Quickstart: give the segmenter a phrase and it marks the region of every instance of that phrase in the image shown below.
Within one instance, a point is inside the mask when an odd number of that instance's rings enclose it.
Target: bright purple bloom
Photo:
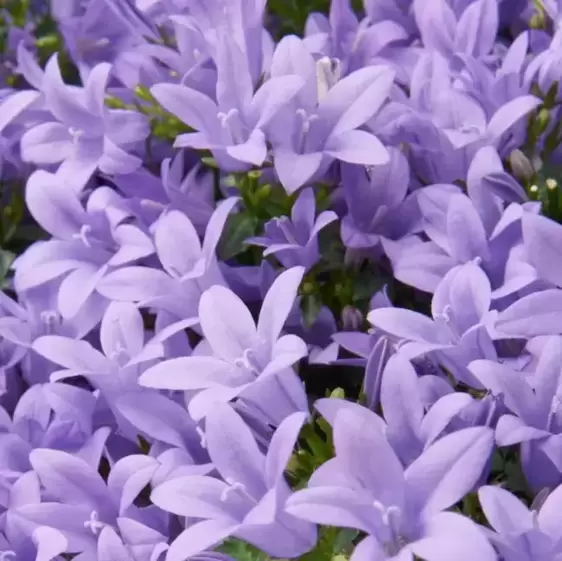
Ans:
[[[316,540],[316,529],[314,525],[301,521],[283,511],[283,505],[292,492],[284,478],[284,471],[291,455],[300,430],[306,419],[305,414],[297,413],[287,418],[275,432],[266,455],[260,451],[250,430],[241,418],[228,405],[219,405],[207,416],[205,438],[210,457],[221,479],[207,476],[190,476],[176,477],[160,485],[153,490],[151,497],[155,504],[167,511],[178,515],[202,520],[190,526],[179,535],[170,547],[167,561],[182,561],[216,545],[229,536],[234,536],[249,542],[274,557],[297,557],[312,549]]]
[[[334,159],[355,164],[372,165],[383,164],[389,161],[388,151],[374,134],[361,129],[379,110],[387,99],[394,80],[394,71],[383,66],[370,66],[356,71],[341,80],[337,68],[329,58],[325,57],[316,62],[302,41],[293,36],[287,36],[279,43],[272,60],[271,73],[274,78],[286,80],[296,74],[302,78],[304,85],[289,106],[272,122],[269,130],[274,148],[273,157],[276,173],[288,193],[292,193],[305,184],[322,176]]]
[[[315,194],[312,188],[308,188],[302,191],[292,207],[291,218],[284,216],[272,219],[265,226],[265,236],[249,238],[246,243],[265,247],[264,256],[275,255],[284,267],[301,266],[309,269],[319,261],[320,257],[318,242],[318,235],[321,230],[339,218],[333,211],[325,211],[316,216]]]
[[[376,416],[366,410],[342,410],[336,417],[334,427],[335,458],[322,465],[312,476],[307,489],[298,492],[288,499],[286,510],[295,516],[329,526],[359,529],[368,535],[357,546],[351,558],[355,561],[366,559],[397,559],[412,560],[415,555],[431,561],[442,559],[443,550],[456,559],[472,559],[476,551],[478,558],[493,561],[496,555],[480,529],[469,519],[455,513],[445,512],[474,487],[488,462],[493,448],[493,432],[486,428],[465,429],[444,437],[431,446],[405,470],[375,420]]]
[[[147,370],[139,381],[145,387],[174,390],[200,390],[190,402],[189,411],[194,418],[202,418],[219,402],[226,402],[242,395],[245,390],[273,375],[281,375],[308,353],[303,340],[294,335],[280,335],[295,299],[305,270],[301,267],[294,267],[281,274],[274,282],[264,299],[257,325],[243,302],[230,290],[221,286],[213,286],[203,293],[199,305],[199,319],[205,340],[200,345],[200,351],[195,350],[192,356],[165,361]]]
[[[109,64],[101,64],[91,69],[83,89],[69,86],[63,82],[57,58],[55,54],[46,65],[41,90],[45,97],[46,106],[54,117],[54,121],[38,124],[27,131],[21,141],[22,158],[26,161],[41,165],[62,164],[56,174],[79,192],[97,169],[109,175],[134,171],[141,165],[140,159],[128,153],[127,149],[134,146],[145,139],[149,131],[145,116],[137,112],[105,108],[106,89],[112,68]]]
[[[255,93],[246,59],[236,43],[225,36],[218,43],[216,101],[206,95],[186,86],[171,84],[158,84],[151,89],[152,93],[165,109],[171,112],[197,132],[180,135],[175,142],[175,147],[189,147],[199,149],[210,149],[221,168],[227,171],[245,171],[253,165],[261,166],[267,157],[266,139],[263,130],[268,123],[297,93],[304,83],[298,76],[288,76],[266,80]]]

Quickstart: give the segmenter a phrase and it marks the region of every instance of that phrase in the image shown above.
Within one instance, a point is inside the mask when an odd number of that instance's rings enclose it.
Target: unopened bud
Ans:
[[[339,387],[335,389],[330,393],[330,398],[339,399],[344,399],[345,397],[345,390]]]
[[[549,124],[550,120],[550,115],[548,109],[542,108],[539,112],[534,122],[533,127],[533,131],[537,137],[543,134],[546,130]]]
[[[558,186],[558,185],[557,181],[553,178],[548,178],[545,183],[548,189],[553,190],[557,188]]]
[[[358,331],[361,329],[364,320],[363,315],[358,309],[352,306],[345,306],[342,312],[342,319],[343,329],[347,331]]]
[[[537,185],[532,185],[529,190],[530,190],[531,193],[536,193],[540,190],[539,189]]]
[[[515,149],[509,154],[509,162],[514,175],[516,178],[523,182],[530,180],[533,175],[534,175],[535,171],[531,162],[521,150]]]

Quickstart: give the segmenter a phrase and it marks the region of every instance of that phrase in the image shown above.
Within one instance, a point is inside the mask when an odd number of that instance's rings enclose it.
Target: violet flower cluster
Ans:
[[[310,12],[302,35],[279,36],[273,3],[260,0],[53,0],[49,3],[24,1],[16,13],[4,7],[0,82],[0,561],[266,561],[271,558],[311,561],[558,561],[562,560],[562,195],[562,92],[562,1],[555,0],[364,0],[359,14],[348,0],[332,0],[327,13]],[[40,34],[45,19],[56,23],[52,43]]]

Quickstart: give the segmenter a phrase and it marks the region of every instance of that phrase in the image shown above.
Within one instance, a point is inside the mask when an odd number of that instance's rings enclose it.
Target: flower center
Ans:
[[[235,366],[245,369],[256,375],[260,374],[262,370],[255,352],[253,349],[245,349],[241,357],[234,361]]]
[[[445,338],[450,343],[459,343],[461,336],[456,327],[454,322],[454,318],[452,306],[448,304],[443,309],[441,312],[436,314],[435,321],[441,329],[441,331]]]
[[[249,500],[253,503],[256,503],[256,501],[248,491],[245,485],[233,479],[233,478],[228,477],[224,479],[228,486],[228,487],[224,489],[221,495],[221,501],[226,502],[232,494],[236,494]]]
[[[40,321],[44,324],[46,333],[51,334],[55,332],[56,328],[61,322],[61,317],[59,313],[53,310],[46,310],[40,313]]]
[[[402,512],[400,508],[396,506],[385,507],[382,503],[376,500],[373,504],[376,509],[381,513],[381,520],[386,529],[385,535],[381,541],[385,552],[390,556],[394,556],[408,543],[408,539],[402,534],[400,529],[402,520]]]
[[[281,231],[289,243],[296,245],[300,245],[295,235],[294,227],[288,217],[275,217],[274,221],[276,225]]]
[[[114,362],[115,362],[120,366],[124,366],[130,359],[129,353],[124,346],[119,342],[115,347],[111,354],[109,358]]]
[[[245,142],[245,127],[243,123],[238,109],[232,108],[226,113],[220,111],[217,115],[221,125],[230,135],[234,144],[241,144]]]
[[[77,143],[82,136],[84,135],[84,131],[80,129],[78,129],[74,127],[70,127],[69,126],[68,131],[72,137],[73,143]]]
[[[15,551],[11,550],[7,550],[0,552],[0,561],[4,561],[15,560],[17,557]]]
[[[309,114],[305,109],[301,108],[296,111],[297,119],[297,124],[294,137],[294,141],[296,152],[302,154],[305,149],[306,139],[313,122],[319,119],[319,116],[315,114]]]
[[[90,529],[94,535],[98,535],[101,530],[107,525],[100,521],[97,511],[94,510],[90,515],[90,519],[84,522],[84,527]]]
[[[89,238],[92,232],[92,228],[89,224],[84,224],[80,229],[79,233],[73,235],[73,238],[81,241],[87,248],[91,248],[92,246],[91,240]]]

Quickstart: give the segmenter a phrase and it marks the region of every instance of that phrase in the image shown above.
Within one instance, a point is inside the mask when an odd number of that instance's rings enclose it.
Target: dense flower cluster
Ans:
[[[562,559],[562,262],[562,192],[557,185],[562,157],[562,0],[364,0],[360,16],[347,0],[332,0],[328,14],[310,12],[302,36],[281,33],[264,0],[51,0],[4,8],[0,82],[0,561],[264,561],[268,558],[355,561],[556,561]],[[44,21],[54,22],[54,35],[44,35]]]

